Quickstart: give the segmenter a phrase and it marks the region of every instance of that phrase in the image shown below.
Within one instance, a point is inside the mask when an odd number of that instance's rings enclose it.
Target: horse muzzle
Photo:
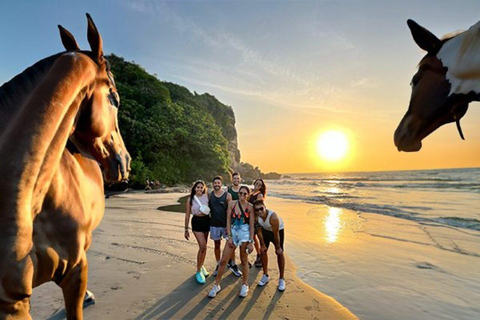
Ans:
[[[128,152],[122,150],[121,152],[112,155],[106,159],[108,161],[103,165],[105,180],[108,182],[120,182],[127,181],[128,179],[131,168],[130,167],[131,158]]]
[[[413,134],[411,130],[408,129],[408,122],[407,117],[404,117],[395,131],[394,136],[394,141],[395,145],[399,151],[410,152],[414,152],[418,151],[422,148],[422,144],[421,139],[417,134]]]

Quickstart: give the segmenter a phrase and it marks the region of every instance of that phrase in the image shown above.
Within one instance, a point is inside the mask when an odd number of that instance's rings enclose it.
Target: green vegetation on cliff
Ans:
[[[146,178],[156,179],[165,184],[172,184],[182,182],[189,182],[202,178],[209,178],[219,172],[228,172],[230,161],[228,150],[228,142],[211,113],[206,111],[204,106],[196,102],[195,97],[184,88],[171,84],[164,83],[148,73],[139,66],[114,55],[108,56],[121,100],[121,106],[119,110],[119,125],[126,145],[132,156],[132,179],[133,186],[144,186]]]
[[[245,178],[252,179],[264,176],[258,168],[246,163],[240,163],[240,153],[237,146],[237,133],[235,127],[235,116],[232,108],[221,103],[213,96],[207,93],[203,94],[192,93],[186,88],[173,83],[163,82],[148,73],[140,66],[112,54],[106,57],[111,65],[121,102],[118,115],[120,128],[126,145],[132,156],[132,165],[131,186],[144,188],[146,179],[158,180],[163,184],[189,183],[198,179],[210,179],[219,174],[226,176],[229,171],[240,171]]]

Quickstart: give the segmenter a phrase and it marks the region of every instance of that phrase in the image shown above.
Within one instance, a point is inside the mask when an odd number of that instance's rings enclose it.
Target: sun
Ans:
[[[336,130],[330,130],[320,135],[317,141],[316,145],[318,154],[323,160],[328,161],[338,161],[344,159],[348,153],[349,145],[347,137],[344,133]]]

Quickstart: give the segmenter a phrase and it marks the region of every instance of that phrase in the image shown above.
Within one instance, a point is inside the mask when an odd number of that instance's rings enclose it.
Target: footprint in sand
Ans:
[[[308,311],[320,311],[319,302],[315,299],[313,299],[310,306],[305,307],[304,309],[306,309]]]
[[[433,264],[423,261],[425,262],[416,262],[415,265],[417,268],[422,269],[432,270],[440,272],[445,273],[445,271],[439,267],[438,267]]]

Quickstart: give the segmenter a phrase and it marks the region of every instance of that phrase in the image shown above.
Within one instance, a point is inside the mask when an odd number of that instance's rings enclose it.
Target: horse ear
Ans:
[[[63,45],[67,51],[75,51],[80,50],[79,46],[76,41],[73,35],[67,30],[60,25],[58,25],[59,31],[60,31],[60,35],[62,42]]]
[[[432,33],[412,20],[410,19],[406,21],[410,29],[414,40],[420,48],[432,54],[436,54],[442,45],[442,41],[439,39]]]
[[[97,62],[101,62],[103,59],[103,42],[101,37],[90,15],[87,12],[88,27],[87,36],[93,55]]]

